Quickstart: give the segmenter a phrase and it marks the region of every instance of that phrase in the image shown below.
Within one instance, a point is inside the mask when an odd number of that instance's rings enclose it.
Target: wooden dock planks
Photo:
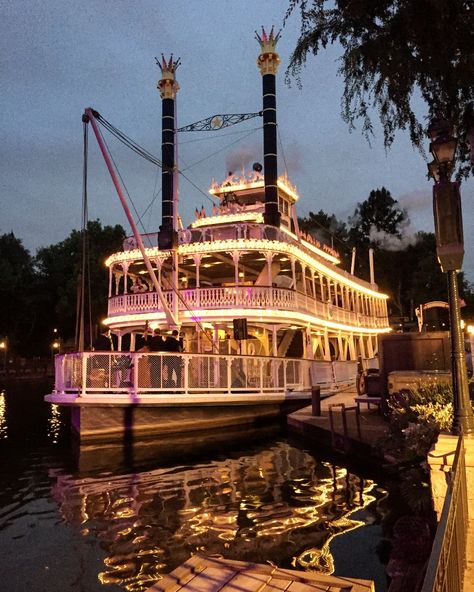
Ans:
[[[312,572],[304,572],[293,570],[280,569],[274,566],[235,561],[198,555],[194,555],[183,564],[152,586],[147,592],[321,592],[375,592],[373,581],[344,578]]]

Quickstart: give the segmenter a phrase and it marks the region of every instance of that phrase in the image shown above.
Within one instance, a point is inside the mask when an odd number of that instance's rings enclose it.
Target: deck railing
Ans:
[[[138,397],[174,393],[198,394],[203,393],[281,393],[296,390],[310,390],[312,385],[320,385],[322,392],[334,390],[343,385],[355,382],[357,363],[353,361],[343,362],[316,361],[290,358],[197,354],[106,352],[84,352],[58,355],[55,359],[55,392],[59,394],[72,394],[82,396],[115,393],[127,393]]]
[[[431,553],[423,585],[421,592],[462,592],[465,566],[468,520],[466,473],[464,444],[462,435],[459,439],[452,468],[451,477]]]
[[[387,318],[365,315],[330,304],[321,302],[311,296],[288,289],[275,287],[253,286],[235,286],[233,287],[210,287],[192,288],[179,290],[178,306],[179,310],[214,309],[242,308],[249,309],[274,309],[311,313],[321,318],[352,325],[376,328],[387,326]],[[157,292],[146,292],[138,294],[124,294],[111,297],[108,302],[108,313],[110,317],[126,314],[135,314],[163,310]],[[163,291],[169,306],[172,306],[173,291]]]

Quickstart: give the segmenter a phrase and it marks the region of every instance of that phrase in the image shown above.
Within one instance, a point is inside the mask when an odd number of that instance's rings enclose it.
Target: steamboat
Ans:
[[[72,427],[82,440],[108,440],[161,435],[186,434],[245,425],[257,426],[307,405],[315,386],[327,394],[356,381],[358,360],[370,366],[377,356],[377,335],[390,331],[387,314],[387,296],[379,291],[374,281],[366,282],[341,269],[337,251],[299,230],[295,205],[300,197],[286,175],[278,176],[275,78],[280,61],[276,48],[279,35],[263,31],[257,38],[261,50],[257,63],[262,76],[263,108],[257,115],[263,118],[263,166],[256,162],[250,172],[229,173],[221,183],[213,182],[209,192],[216,201],[211,213],[197,209],[194,222],[183,228],[177,211],[176,182],[177,174],[175,104],[178,88],[176,73],[179,61],[160,59],[161,78],[158,85],[162,101],[162,223],[157,234],[140,234],[130,214],[113,165],[97,127],[101,115],[87,108],[82,121],[91,124],[133,231],[120,250],[107,259],[109,274],[108,313],[104,323],[117,342],[114,351],[81,351],[55,356],[55,390],[45,398],[49,403],[71,406]],[[141,334],[159,329],[164,334],[178,331],[182,347],[171,351],[149,351],[141,346]],[[203,119],[213,129],[221,127],[235,116],[226,115]]]

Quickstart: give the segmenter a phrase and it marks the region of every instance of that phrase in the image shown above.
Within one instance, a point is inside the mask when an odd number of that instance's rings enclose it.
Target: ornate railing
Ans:
[[[466,473],[464,441],[462,436],[460,436],[456,450],[452,468],[451,477],[444,503],[425,577],[421,592],[462,592],[465,566],[468,520]]]
[[[312,385],[319,385],[323,391],[333,390],[342,385],[356,382],[357,362],[351,361],[338,363],[288,358],[194,354],[107,352],[84,352],[59,355],[55,357],[55,394],[90,395],[120,393],[132,394],[137,397],[181,392],[186,394],[259,393],[269,392],[274,393],[296,390],[310,390]]]
[[[388,322],[386,317],[368,316],[341,308],[334,305],[321,302],[308,295],[284,288],[257,286],[236,286],[232,287],[208,287],[184,289],[179,290],[177,297],[171,290],[162,292],[171,308],[173,296],[178,298],[179,310],[220,309],[233,308],[286,310],[313,314],[318,317],[340,323],[373,328],[387,326]],[[108,307],[108,315],[112,317],[120,315],[162,311],[162,305],[156,292],[144,292],[146,293],[120,295],[109,298]]]

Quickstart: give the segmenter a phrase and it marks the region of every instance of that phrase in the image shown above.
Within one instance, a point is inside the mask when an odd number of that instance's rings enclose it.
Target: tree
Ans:
[[[469,161],[469,135],[474,136],[474,10],[473,0],[290,0],[285,21],[299,7],[301,22],[301,32],[286,74],[298,77],[310,54],[317,55],[330,44],[338,42],[343,50],[339,72],[343,77],[345,85],[342,102],[342,116],[352,129],[356,120],[362,119],[362,132],[368,139],[372,133],[371,108],[377,112],[383,127],[386,148],[392,144],[396,130],[409,130],[411,142],[423,152],[424,128],[412,105],[414,95],[419,94],[426,105],[428,111],[423,114],[427,118],[442,117],[451,121],[459,139],[458,159],[460,163],[459,173],[465,176],[474,171]]]
[[[81,231],[73,230],[69,237],[59,243],[38,250],[35,261],[38,275],[38,307],[49,311],[41,330],[46,340],[53,327],[58,328],[64,341],[73,338],[75,334],[78,291],[78,284],[82,270],[82,255],[83,235]],[[108,278],[104,265],[105,258],[115,251],[120,250],[126,231],[119,225],[102,227],[101,223],[97,220],[89,222],[87,227],[88,259],[89,267],[85,274],[90,277],[90,292],[91,296],[92,324],[96,325],[106,316],[107,308]],[[86,307],[86,323],[88,322],[87,313],[88,304]]]
[[[347,237],[347,228],[345,223],[337,219],[334,214],[329,215],[322,210],[319,210],[316,214],[310,211],[308,217],[298,218],[298,223],[300,230],[310,233],[313,237],[322,242],[332,245],[335,237],[338,240],[345,240]]]
[[[0,338],[8,338],[8,350],[12,353],[16,352],[23,355],[28,349],[28,345],[31,341],[33,330],[33,324],[27,313],[31,310],[34,278],[33,261],[28,250],[23,246],[21,241],[12,233],[0,235],[0,276],[2,280],[0,287]]]
[[[402,246],[398,243],[402,237],[403,228],[408,224],[408,217],[406,211],[400,208],[397,201],[393,198],[388,190],[383,187],[371,191],[368,198],[362,203],[358,203],[353,215],[349,220],[350,226],[349,234],[352,242],[357,247],[379,246],[386,247],[390,250],[392,245],[396,248]]]

